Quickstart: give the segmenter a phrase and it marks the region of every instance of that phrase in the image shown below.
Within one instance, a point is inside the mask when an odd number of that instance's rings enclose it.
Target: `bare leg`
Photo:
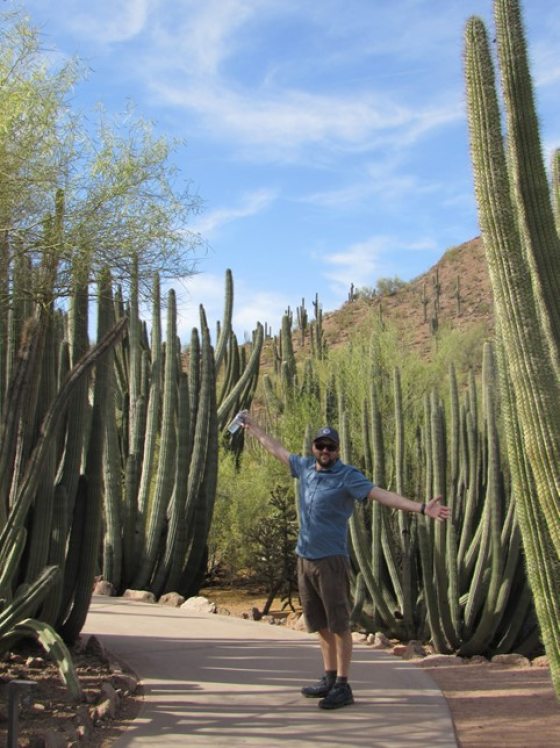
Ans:
[[[325,671],[337,671],[337,648],[334,634],[327,629],[320,629],[318,633],[321,650]]]
[[[348,677],[352,655],[352,648],[353,642],[350,630],[349,630],[340,635],[335,635],[336,650],[337,656],[337,675],[340,677]]]
[[[327,629],[322,629],[318,631],[325,671],[336,671],[338,676],[343,677],[348,677],[352,654],[352,636],[349,630],[341,634],[334,634]]]

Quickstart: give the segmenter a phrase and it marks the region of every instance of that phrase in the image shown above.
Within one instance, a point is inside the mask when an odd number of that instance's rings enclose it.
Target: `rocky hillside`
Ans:
[[[390,295],[377,295],[370,299],[361,298],[345,303],[342,308],[324,315],[323,329],[328,346],[332,347],[346,343],[354,331],[372,326],[372,320],[381,318],[388,323],[394,323],[413,347],[417,348],[422,355],[428,355],[433,348],[434,328],[467,330],[477,325],[483,334],[491,334],[493,330],[493,300],[482,241],[477,237],[446,252],[435,266],[408,283],[399,291]],[[439,308],[436,315],[435,304],[438,297],[436,286],[439,282]],[[294,346],[299,349],[298,335],[294,335]],[[309,317],[313,319],[313,310],[308,310]]]

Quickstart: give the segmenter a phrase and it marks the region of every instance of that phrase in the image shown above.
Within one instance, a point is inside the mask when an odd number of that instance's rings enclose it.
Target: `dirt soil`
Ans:
[[[142,689],[136,678],[128,669],[125,663],[119,663],[113,658],[79,647],[71,652],[84,697],[81,703],[74,702],[62,680],[57,667],[45,655],[43,649],[29,641],[0,660],[0,745],[8,745],[8,682],[15,680],[28,680],[35,684],[31,687],[21,691],[17,721],[18,746],[26,748],[38,748],[45,745],[48,733],[55,733],[62,745],[92,748],[108,748],[126,729],[139,712],[142,702]],[[114,700],[112,704],[107,700],[106,688],[113,689]]]
[[[441,690],[449,705],[460,748],[553,748],[560,746],[560,705],[555,696],[548,667],[515,667],[487,663],[431,666],[419,660],[418,665],[426,670]],[[0,743],[5,744],[7,733],[6,683],[14,678],[29,679],[37,682],[31,703],[21,705],[19,716],[20,746],[42,745],[32,740],[49,729],[64,734],[68,745],[107,748],[115,742],[138,713],[142,702],[141,690],[134,694],[121,689],[120,705],[115,716],[95,717],[95,704],[99,703],[102,684],[113,681],[118,687],[118,677],[124,665],[83,652],[74,654],[77,671],[87,699],[87,704],[74,705],[62,683],[56,667],[48,662],[39,651],[30,649],[0,660]],[[236,591],[210,588],[199,592],[217,604],[219,611],[238,616],[249,615],[254,607],[262,610],[264,596],[245,591]],[[276,603],[271,613],[282,618],[287,614]],[[90,714],[90,719],[84,720],[84,710]],[[270,625],[255,621],[254,625]],[[80,727],[85,721],[87,728]]]
[[[556,748],[560,745],[560,704],[555,696],[548,667],[506,666],[491,663],[428,667],[420,662],[419,666],[426,670],[435,681],[445,697],[450,708],[459,746],[463,748]]]

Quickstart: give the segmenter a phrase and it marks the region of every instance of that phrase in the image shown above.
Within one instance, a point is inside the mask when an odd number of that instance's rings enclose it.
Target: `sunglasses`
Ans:
[[[333,452],[337,451],[338,447],[338,446],[330,442],[317,442],[316,441],[315,446],[318,451],[328,450],[329,452]]]

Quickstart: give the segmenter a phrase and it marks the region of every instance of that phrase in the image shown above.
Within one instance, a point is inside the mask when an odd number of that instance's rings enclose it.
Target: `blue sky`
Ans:
[[[186,140],[174,157],[183,178],[204,201],[204,213],[193,218],[192,229],[201,231],[210,248],[198,261],[199,274],[174,286],[179,296],[179,335],[186,343],[193,325],[198,326],[198,304],[203,303],[211,324],[222,317],[225,270],[232,269],[235,287],[234,325],[240,340],[260,322],[278,331],[284,311],[305,302],[310,314],[316,293],[326,313],[343,305],[351,287],[374,287],[378,278],[397,275],[407,281],[431,267],[447,249],[478,235],[468,143],[462,62],[464,25],[469,15],[480,15],[493,31],[492,0],[96,0],[59,0],[55,3],[28,0],[22,4],[43,35],[43,45],[58,56],[79,56],[89,68],[89,75],[76,91],[75,107],[86,110],[101,101],[109,111],[122,112],[132,100],[139,114],[155,123],[156,132]],[[546,159],[560,143],[560,13],[552,0],[525,0],[524,12]]]

